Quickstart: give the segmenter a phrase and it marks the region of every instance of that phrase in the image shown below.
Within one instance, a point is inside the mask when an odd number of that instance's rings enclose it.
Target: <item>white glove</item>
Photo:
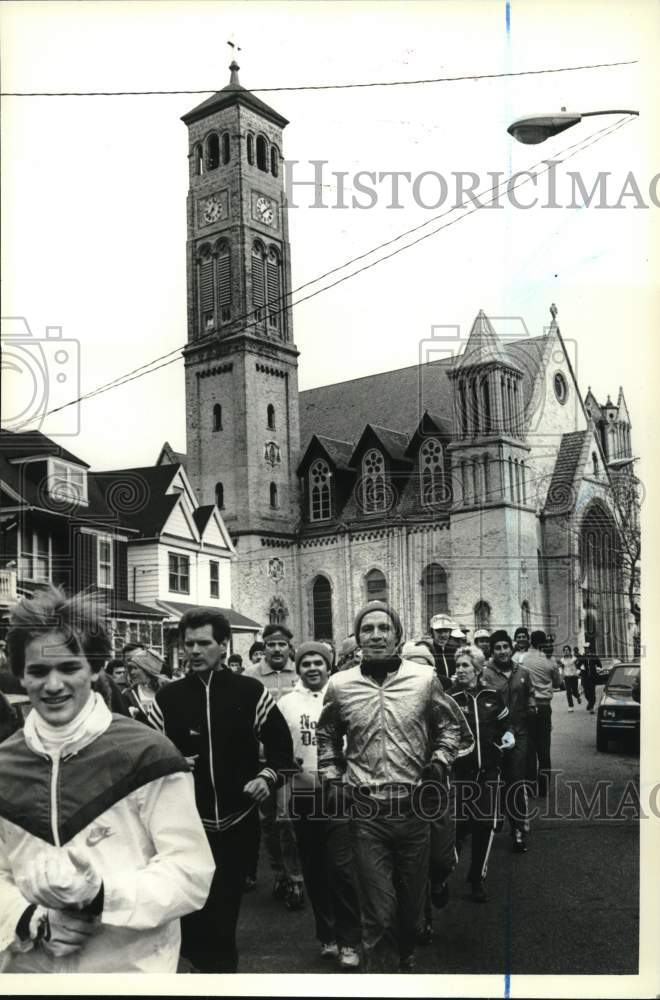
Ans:
[[[68,911],[48,909],[48,929],[46,935],[40,941],[41,947],[53,957],[58,958],[70,955],[82,949],[88,941],[100,928],[100,918],[90,918]]]
[[[502,737],[501,743],[499,748],[504,751],[510,749],[514,747],[516,742],[514,734],[510,731],[506,731]]]
[[[101,888],[102,878],[95,868],[92,860],[87,851],[82,848],[71,848],[65,853],[43,853],[34,860],[28,873],[22,876],[17,880],[20,891],[30,902],[54,909],[82,909],[93,901]]]

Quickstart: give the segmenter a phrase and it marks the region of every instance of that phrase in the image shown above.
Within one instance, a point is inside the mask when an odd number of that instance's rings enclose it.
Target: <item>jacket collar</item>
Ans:
[[[94,706],[80,731],[70,742],[63,745],[62,750],[62,756],[72,756],[78,753],[90,744],[109,728],[112,719],[112,715],[101,696],[98,692],[94,692]],[[27,745],[33,752],[44,755],[48,753],[45,748],[37,730],[38,724],[36,710],[29,714],[25,722],[23,733]]]

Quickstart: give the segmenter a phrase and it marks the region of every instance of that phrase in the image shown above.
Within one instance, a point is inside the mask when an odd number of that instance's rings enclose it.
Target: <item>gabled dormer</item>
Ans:
[[[358,515],[371,517],[386,514],[395,508],[404,490],[413,467],[413,462],[407,453],[409,439],[406,434],[374,425],[368,424],[353,451],[350,463],[357,473],[357,479],[354,492]]]
[[[441,418],[426,410],[406,449],[406,455],[414,464],[413,484],[408,487],[408,500],[422,509],[432,509],[449,505],[451,501],[451,462],[450,453],[447,449],[452,440],[452,428]]]
[[[350,493],[354,476],[350,463],[353,447],[351,442],[342,441],[321,436],[313,435],[298,466],[297,472],[300,479],[303,502],[304,520],[312,524],[322,524],[336,519],[341,511]]]

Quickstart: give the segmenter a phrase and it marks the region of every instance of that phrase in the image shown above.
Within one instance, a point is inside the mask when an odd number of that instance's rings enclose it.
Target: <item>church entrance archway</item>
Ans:
[[[623,583],[620,548],[616,526],[610,512],[601,503],[593,503],[586,514],[581,525],[579,540],[580,570],[582,598],[582,620],[585,640],[599,656],[625,655],[625,644],[622,611]]]

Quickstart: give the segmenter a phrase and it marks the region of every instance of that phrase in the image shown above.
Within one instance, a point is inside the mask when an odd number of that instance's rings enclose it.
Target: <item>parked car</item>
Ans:
[[[641,675],[639,662],[621,663],[613,667],[602,693],[597,712],[597,724],[596,745],[598,751],[607,751],[610,739],[625,739],[639,741],[640,729]]]

